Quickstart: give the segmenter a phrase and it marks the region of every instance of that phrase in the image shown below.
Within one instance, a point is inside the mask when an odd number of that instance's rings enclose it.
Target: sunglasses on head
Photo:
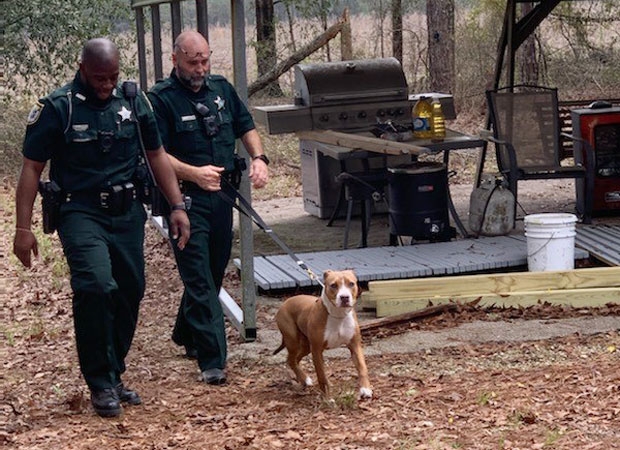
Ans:
[[[184,49],[180,47],[177,48],[186,56],[191,59],[196,58],[207,58],[207,62],[209,60],[213,52],[214,51],[209,51],[208,54],[202,53],[204,52],[189,53]]]

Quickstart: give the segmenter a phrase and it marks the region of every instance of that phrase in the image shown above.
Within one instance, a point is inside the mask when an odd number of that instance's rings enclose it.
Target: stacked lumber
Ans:
[[[575,307],[596,307],[611,303],[620,303],[620,267],[605,267],[603,268],[588,268],[563,271],[503,273],[392,280],[372,281],[368,283],[368,291],[363,292],[361,299],[361,306],[366,309],[376,309],[376,317],[385,317],[414,311],[426,308],[430,305],[453,303],[465,304],[474,301],[479,305],[485,307],[525,307],[544,302],[567,305]]]

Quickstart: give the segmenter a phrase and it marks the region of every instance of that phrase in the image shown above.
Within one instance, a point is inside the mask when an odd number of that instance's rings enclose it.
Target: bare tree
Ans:
[[[540,76],[540,66],[538,60],[538,55],[536,43],[537,41],[537,37],[536,33],[532,33],[521,46],[521,58],[520,63],[521,81],[526,84],[538,84]],[[534,2],[527,2],[522,4],[521,5],[521,15],[526,16],[534,7]]]
[[[399,60],[402,65],[403,59],[403,27],[402,4],[402,0],[392,0],[391,8],[392,18],[392,55]]]
[[[455,4],[454,0],[427,0],[428,55],[429,59],[430,87],[433,92],[454,92],[455,82],[455,55],[454,18]]]
[[[274,11],[274,0],[255,0],[257,44],[256,52],[258,73],[259,77],[266,73],[277,64],[276,39]],[[278,81],[276,79],[266,87],[268,96],[284,96]]]

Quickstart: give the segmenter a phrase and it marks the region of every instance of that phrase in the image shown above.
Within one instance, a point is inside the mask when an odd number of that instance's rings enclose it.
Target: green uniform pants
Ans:
[[[116,386],[121,380],[120,376],[125,370],[125,358],[129,350],[136,327],[140,302],[144,294],[145,285],[143,243],[146,214],[139,202],[135,202],[127,214],[113,217],[96,210],[88,210],[75,206],[63,209],[58,231],[71,273],[71,284],[73,292],[73,314],[78,356],[82,373],[90,389],[99,390]]]
[[[197,190],[187,192],[192,198],[192,205],[189,211],[191,227],[191,238],[182,252],[175,246],[175,254],[179,272],[184,284],[184,290],[177,316],[172,338],[176,344],[196,348],[200,370],[225,367],[227,349],[224,316],[219,299],[219,292],[231,252],[232,238],[232,207],[216,194]]]

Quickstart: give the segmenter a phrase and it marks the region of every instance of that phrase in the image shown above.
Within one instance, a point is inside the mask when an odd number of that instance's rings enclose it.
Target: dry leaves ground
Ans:
[[[139,391],[145,404],[127,408],[119,419],[102,419],[95,415],[88,401],[88,393],[79,374],[73,339],[70,290],[62,263],[58,262],[59,243],[41,236],[43,259],[31,271],[22,271],[11,254],[13,188],[5,182],[0,191],[1,225],[2,306],[0,428],[0,447],[14,449],[308,449],[620,449],[620,332],[616,331],[597,335],[573,335],[556,339],[518,343],[489,343],[367,357],[375,394],[371,401],[358,402],[355,398],[355,373],[349,358],[329,358],[328,363],[335,402],[324,402],[315,390],[304,391],[290,379],[282,359],[265,350],[249,359],[234,351],[243,346],[235,330],[229,329],[229,384],[215,388],[199,382],[197,368],[169,340],[181,287],[167,243],[149,225],[146,249],[148,286],[134,343],[129,356],[125,383]],[[620,315],[617,305],[590,311],[542,305],[525,310],[480,310],[463,306],[459,310],[365,336],[366,346],[391,334],[450,328],[471,320],[519,320],[602,314]],[[259,340],[263,329],[274,330],[273,315],[280,298],[260,297],[257,306]],[[237,292],[238,280],[232,269],[225,284],[232,293]]]

